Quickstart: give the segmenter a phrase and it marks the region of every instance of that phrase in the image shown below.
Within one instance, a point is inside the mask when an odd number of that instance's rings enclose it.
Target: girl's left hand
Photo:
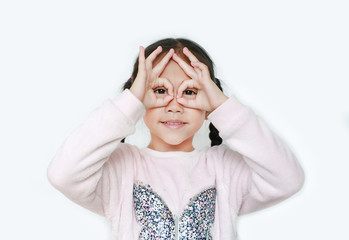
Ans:
[[[200,109],[208,112],[208,114],[213,111],[229,98],[218,88],[218,87],[212,80],[207,66],[199,61],[189,50],[188,48],[184,47],[182,52],[188,57],[191,62],[191,66],[186,63],[185,61],[175,54],[172,57],[179,65],[183,70],[191,79],[187,80],[184,80],[177,90],[177,102],[178,102],[186,107]]]

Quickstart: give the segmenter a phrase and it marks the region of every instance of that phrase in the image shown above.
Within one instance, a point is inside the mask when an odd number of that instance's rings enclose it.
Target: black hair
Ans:
[[[172,48],[174,49],[175,53],[181,57],[185,61],[190,64],[190,60],[183,53],[182,48],[186,47],[194,54],[199,61],[203,63],[208,67],[211,78],[221,91],[223,91],[221,84],[219,79],[215,77],[214,70],[214,64],[206,51],[198,44],[194,41],[182,38],[167,38],[155,42],[148,46],[145,50],[145,58],[147,58],[158,46],[162,46],[162,51],[157,57],[157,59],[163,56]],[[211,146],[219,145],[222,143],[222,139],[219,135],[219,131],[218,131],[211,122],[209,125],[210,134],[209,132],[209,137],[211,141]],[[137,75],[138,71],[138,57],[134,64],[133,71],[131,77],[125,82],[123,86],[123,90],[130,89]],[[121,141],[124,142],[125,138]]]

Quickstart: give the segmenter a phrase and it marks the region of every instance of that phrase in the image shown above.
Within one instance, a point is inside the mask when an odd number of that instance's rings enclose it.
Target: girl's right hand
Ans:
[[[140,47],[139,56],[138,73],[130,89],[131,92],[143,103],[146,108],[159,107],[166,106],[173,98],[173,87],[171,83],[165,78],[161,78],[159,77],[162,72],[173,55],[174,51],[172,48],[153,69],[153,62],[156,58],[162,51],[162,47],[160,46],[155,50],[145,59],[145,51],[143,47]]]

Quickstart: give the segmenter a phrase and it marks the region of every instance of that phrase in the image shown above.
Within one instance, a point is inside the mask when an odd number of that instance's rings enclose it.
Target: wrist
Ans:
[[[143,104],[139,100],[129,89],[125,89],[121,94],[113,99],[112,102],[123,114],[135,124],[144,114],[145,112],[145,108]]]
[[[229,99],[227,96],[222,93],[222,94],[219,95],[221,96],[218,96],[212,99],[214,99],[214,100],[211,105],[211,109],[210,113],[211,112],[215,110],[219,107],[226,101]]]
[[[143,93],[139,91],[138,92],[136,87],[134,87],[134,83],[129,90],[130,92],[142,102],[143,102],[144,94],[145,93]]]

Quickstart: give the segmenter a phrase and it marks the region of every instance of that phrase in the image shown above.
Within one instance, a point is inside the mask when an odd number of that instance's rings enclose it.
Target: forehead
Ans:
[[[190,78],[183,70],[174,60],[170,60],[164,69],[160,76],[161,77],[168,79],[172,84],[176,85],[181,83],[181,82]]]

